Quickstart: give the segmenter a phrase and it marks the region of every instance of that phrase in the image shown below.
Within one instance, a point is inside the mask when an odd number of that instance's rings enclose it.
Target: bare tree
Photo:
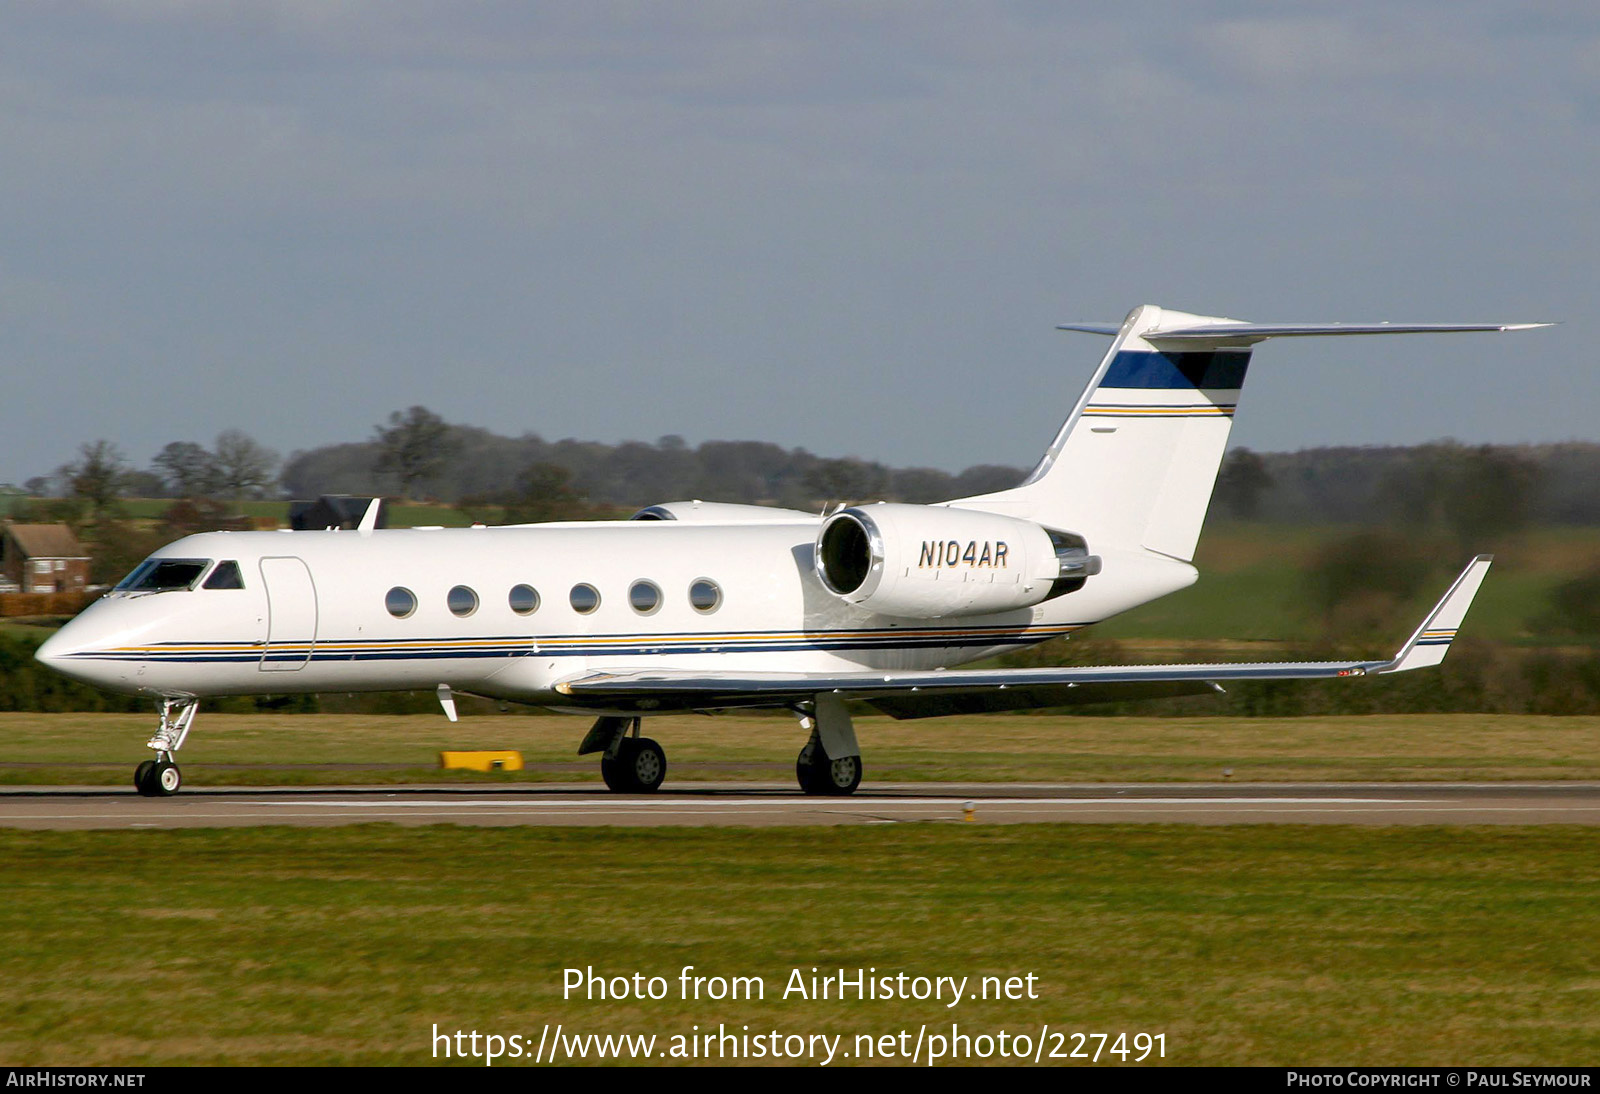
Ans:
[[[189,499],[207,496],[215,487],[217,469],[214,457],[204,446],[193,442],[170,442],[152,460],[172,497]]]
[[[232,495],[236,504],[241,504],[247,494],[259,494],[276,482],[276,469],[280,460],[276,452],[261,445],[248,435],[238,429],[228,429],[217,436],[214,448],[215,489]]]
[[[412,406],[403,414],[398,411],[389,414],[388,426],[376,426],[376,439],[381,447],[377,471],[394,474],[398,480],[401,494],[409,498],[416,483],[432,476],[456,453],[458,446],[450,427],[440,416],[421,406]]]
[[[127,465],[125,458],[115,444],[104,439],[80,445],[80,460],[63,468],[62,473],[73,495],[88,502],[97,523],[113,512],[124,490]]]

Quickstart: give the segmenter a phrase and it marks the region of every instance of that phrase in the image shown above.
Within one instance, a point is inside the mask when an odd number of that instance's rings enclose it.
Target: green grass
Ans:
[[[1319,639],[1322,627],[1304,591],[1304,578],[1317,551],[1357,531],[1347,526],[1288,526],[1217,521],[1202,534],[1195,563],[1201,576],[1194,586],[1095,626],[1090,634],[1105,638],[1203,642],[1219,638],[1252,641],[1308,642]],[[1535,633],[1529,623],[1543,612],[1555,587],[1600,563],[1600,528],[1540,528],[1521,533],[1491,547],[1497,559],[1469,614],[1465,632],[1475,637],[1519,644],[1548,644],[1550,640]],[[1393,641],[1398,645],[1443,592],[1469,556],[1464,552],[1459,559],[1441,556],[1437,578],[1408,602],[1394,606]]]
[[[869,782],[985,779],[995,781],[1218,781],[1227,768],[1235,781],[1328,781],[1600,779],[1600,718],[1505,715],[1389,715],[1258,719],[996,715],[901,722],[878,715],[856,719]],[[574,755],[588,721],[577,717],[483,716],[448,724],[441,716],[319,715],[215,715],[202,711],[180,756],[188,785],[559,781],[598,781],[598,763]],[[0,783],[126,785],[154,724],[151,715],[0,713],[5,762],[38,766],[0,767]],[[740,779],[785,781],[804,736],[790,717],[673,717],[647,719],[647,733],[661,741],[669,757],[669,782]],[[530,764],[562,764],[557,770],[488,775],[438,771],[441,749],[519,749]],[[393,768],[317,770],[306,764],[384,764]]]
[[[1053,1029],[1166,1033],[1168,1064],[1592,1064],[1600,1043],[1600,830],[1569,827],[1490,829],[1229,828],[957,825],[880,828],[616,830],[353,827],[112,833],[0,831],[0,1057],[15,1065],[430,1063],[432,1027],[537,1036],[546,1021],[572,1032],[686,1034],[692,1025],[854,1036],[960,1025],[968,1033]],[[791,968],[964,976],[1036,974],[1038,1000],[936,1003],[781,1000]],[[563,968],[675,978],[685,964],[707,975],[762,977],[764,1002],[631,1002],[561,999]]]

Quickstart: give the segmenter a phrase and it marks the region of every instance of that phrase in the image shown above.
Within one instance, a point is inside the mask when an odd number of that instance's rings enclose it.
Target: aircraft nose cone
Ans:
[[[70,651],[71,645],[65,638],[65,627],[50,636],[35,652],[35,659],[44,665],[58,670]]]
[[[85,634],[74,622],[70,622],[43,643],[35,653],[35,659],[53,670],[71,678],[89,683],[100,683],[100,676],[92,668],[92,662],[80,659],[75,656],[85,650]]]

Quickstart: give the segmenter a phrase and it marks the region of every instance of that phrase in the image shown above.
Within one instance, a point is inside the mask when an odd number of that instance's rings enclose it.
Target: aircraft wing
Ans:
[[[579,675],[557,684],[557,692],[599,706],[629,710],[710,709],[774,706],[809,700],[824,692],[866,703],[898,718],[1058,706],[1222,691],[1226,681],[1346,678],[1411,670],[1441,663],[1493,559],[1489,554],[1475,557],[1408,640],[1388,660],[1108,666],[1017,669],[902,671],[859,670],[816,673],[703,672],[679,670],[599,671]]]

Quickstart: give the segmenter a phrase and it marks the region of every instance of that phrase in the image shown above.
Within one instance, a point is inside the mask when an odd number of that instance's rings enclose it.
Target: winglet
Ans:
[[[1493,556],[1486,554],[1475,557],[1457,579],[1443,598],[1388,664],[1374,670],[1381,673],[1404,671],[1434,666],[1442,662],[1491,564]]]

